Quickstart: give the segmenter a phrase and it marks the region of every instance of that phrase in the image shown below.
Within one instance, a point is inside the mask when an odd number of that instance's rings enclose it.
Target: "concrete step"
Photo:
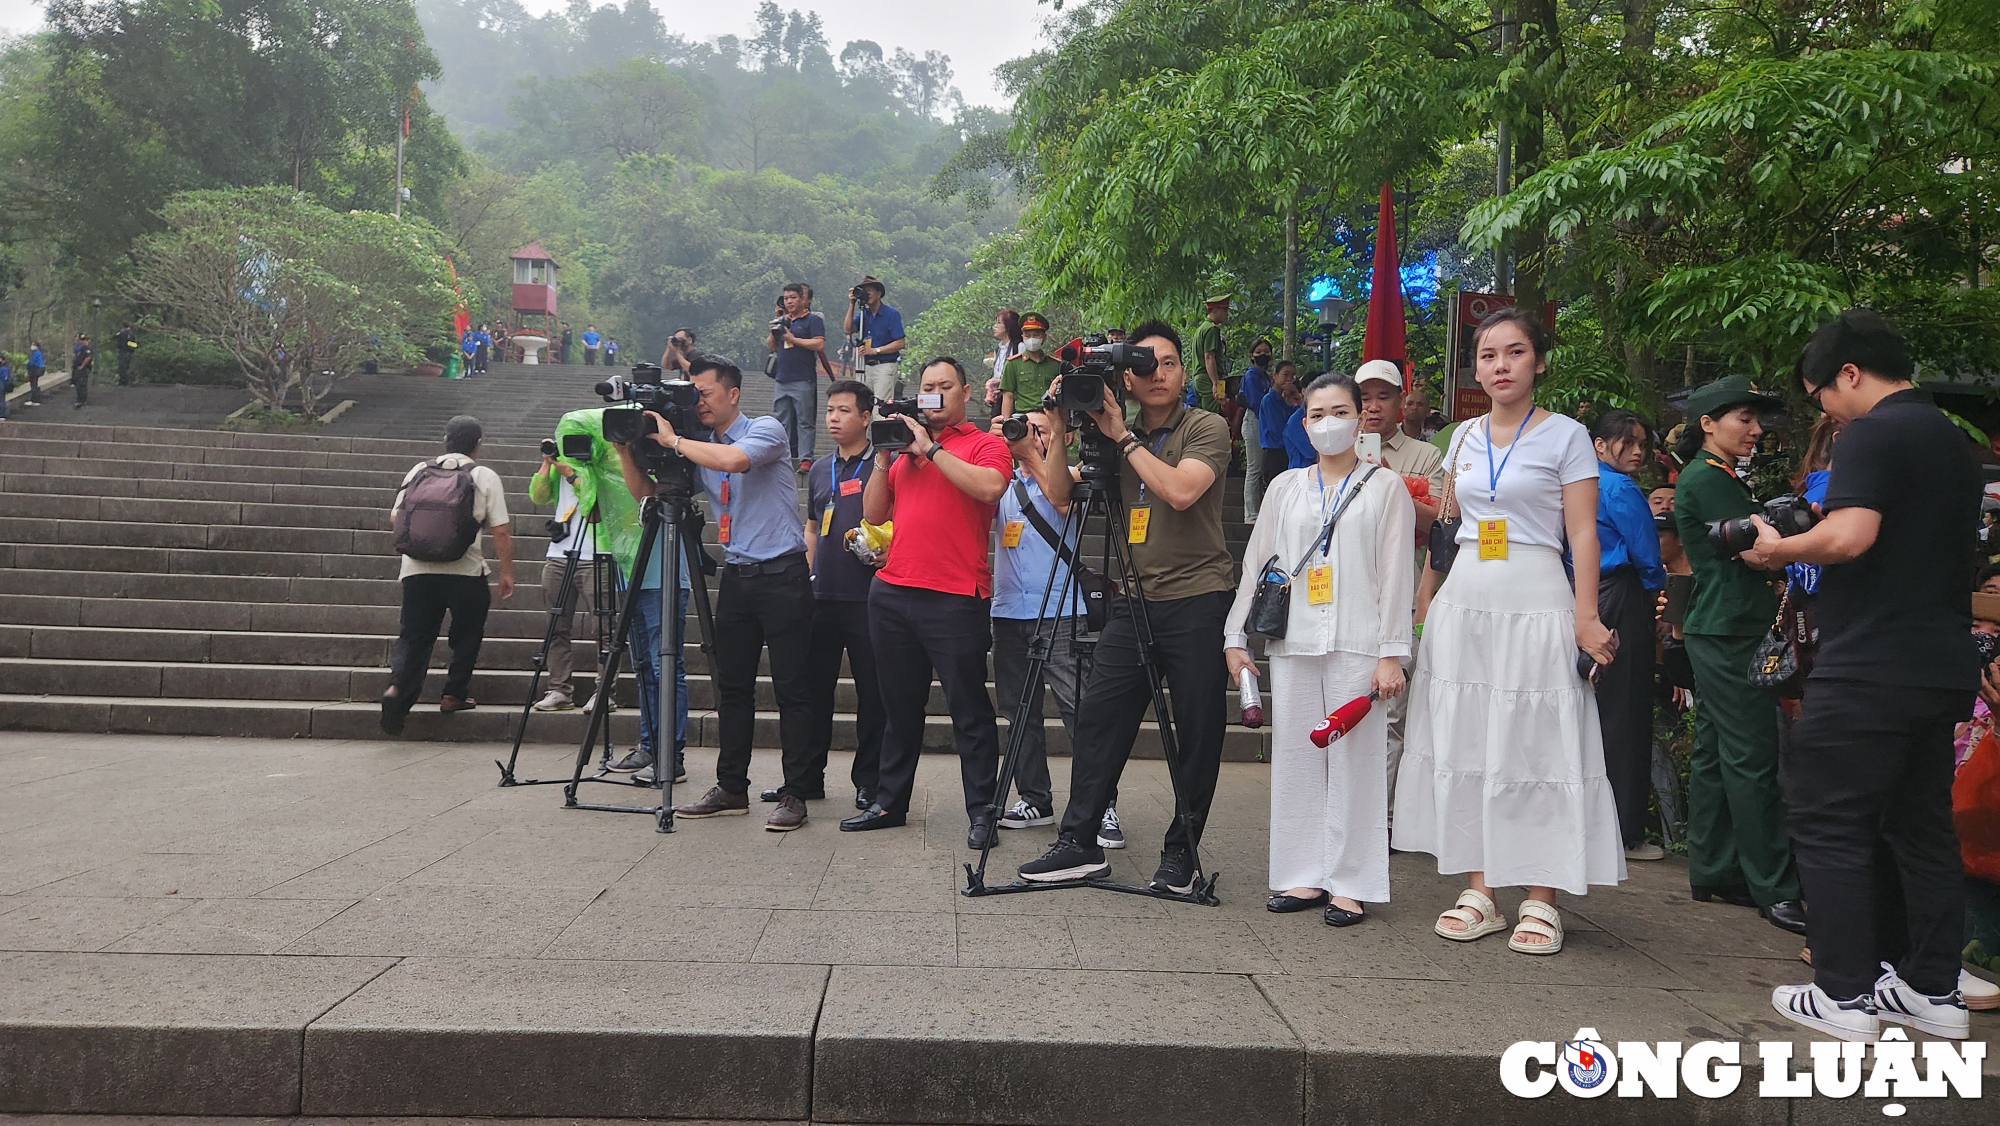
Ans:
[[[260,469],[269,468],[319,469],[354,472],[406,473],[419,458],[436,456],[442,448],[416,451],[415,456],[398,453],[353,453],[318,449],[309,447],[268,449],[131,443],[114,441],[71,441],[19,436],[10,430],[0,435],[0,454],[11,462],[26,459],[94,461],[119,460],[153,463],[196,464]],[[531,474],[540,463],[531,446],[522,457],[509,457],[505,451],[481,449],[481,461],[504,476]]]

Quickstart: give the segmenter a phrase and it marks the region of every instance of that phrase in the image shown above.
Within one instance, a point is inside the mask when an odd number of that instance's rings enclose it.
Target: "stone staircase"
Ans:
[[[303,436],[78,424],[88,412],[34,412],[33,422],[0,428],[0,729],[380,740],[377,704],[398,619],[397,562],[386,515],[401,477],[418,459],[435,454],[444,419],[461,412],[490,418],[484,462],[502,474],[514,520],[517,592],[492,612],[472,691],[481,708],[448,716],[419,704],[404,739],[511,741],[547,620],[540,579],[549,513],[529,504],[526,484],[538,461],[534,445],[561,412],[598,402],[588,391],[605,369],[505,366],[484,378],[452,381],[395,376],[357,377],[339,392],[359,403],[326,431]],[[713,745],[717,733],[708,663],[689,641],[690,744]],[[586,718],[573,712],[534,715],[526,736],[532,742],[576,743]],[[612,733],[621,746],[636,740],[633,683],[625,676]],[[758,746],[777,745],[777,717],[769,679],[759,682]],[[852,747],[855,689],[841,680],[834,746]],[[1262,757],[1262,733],[1232,727],[1225,754],[1240,761]],[[926,744],[946,748],[951,736],[941,691],[933,690]],[[578,693],[593,689],[595,647],[577,645]],[[1051,750],[1068,752],[1052,698],[1044,706]],[[424,701],[436,702],[445,653],[440,641]],[[1159,753],[1150,723],[1136,753]],[[769,384],[746,379],[746,401],[755,389],[768,399]],[[1232,537],[1240,543],[1244,530],[1231,500]]]

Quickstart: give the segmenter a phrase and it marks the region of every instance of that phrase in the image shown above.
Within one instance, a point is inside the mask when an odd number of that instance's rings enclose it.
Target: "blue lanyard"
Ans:
[[[1156,457],[1166,438],[1173,430],[1169,428],[1162,431],[1153,442],[1150,452]],[[1141,477],[1139,489],[1137,504],[1143,505],[1145,503],[1146,489],[1145,481]]]
[[[829,457],[829,478],[832,491],[832,498],[829,503],[836,503],[839,495],[839,482],[837,474],[839,455],[837,451]],[[867,450],[857,458],[857,464],[849,480],[854,480],[859,478],[868,461]]]
[[[1323,527],[1326,519],[1327,508],[1324,496],[1324,487],[1323,472],[1319,466],[1315,466],[1316,483],[1318,487],[1319,505]],[[1344,499],[1345,491],[1355,471],[1361,467],[1357,459],[1357,464],[1341,482],[1336,493],[1335,505],[1336,510]],[[1331,537],[1327,536],[1321,544],[1322,558],[1326,557],[1330,551]]]
[[[1494,466],[1491,442],[1491,415],[1487,416],[1485,423],[1485,434],[1487,446],[1487,459],[1489,463],[1489,501],[1497,504],[1497,483],[1522,435],[1536,408],[1532,406],[1520,425],[1506,455],[1500,461],[1497,470]]]

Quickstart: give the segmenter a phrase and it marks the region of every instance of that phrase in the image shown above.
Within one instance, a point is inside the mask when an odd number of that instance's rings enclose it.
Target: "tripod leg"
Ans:
[[[660,625],[655,660],[657,692],[654,709],[655,729],[653,733],[655,779],[662,796],[655,829],[662,833],[674,832],[673,795],[677,766],[674,734],[677,715],[678,680],[675,661],[682,649],[683,616],[679,608],[679,578],[686,559],[682,546],[681,502],[663,500],[657,503],[664,512],[663,568],[659,595]]]
[[[525,705],[517,725],[511,752],[506,764],[500,767],[503,787],[514,784],[514,771],[540,686],[558,623],[571,616],[571,601],[580,556],[582,539],[578,537],[565,554],[565,563],[555,602],[549,609],[543,642],[533,660],[533,671]]]
[[[656,506],[649,506],[644,513],[641,538],[633,566],[634,583],[629,585],[618,618],[612,650],[606,659],[600,662],[595,697],[586,734],[578,749],[572,780],[565,788],[565,805],[575,805],[582,774],[601,729],[608,728],[609,701],[616,684],[621,662],[629,641],[629,630],[642,590],[637,579],[643,575],[650,560],[651,546],[661,523]]]

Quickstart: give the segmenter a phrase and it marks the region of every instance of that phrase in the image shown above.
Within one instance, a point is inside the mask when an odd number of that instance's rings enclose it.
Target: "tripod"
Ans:
[[[1072,504],[1062,526],[1058,553],[1069,565],[1052,569],[1044,585],[1036,633],[1029,646],[1025,684],[1039,685],[1059,629],[1066,628],[1080,666],[1087,669],[1099,637],[1077,635],[1078,616],[1059,613],[1073,605],[1081,560],[1081,535],[1095,516],[1104,532],[1103,573],[1113,579],[1112,590],[1133,623],[1175,800],[1175,820],[1186,832],[1193,869],[1201,873],[1198,850],[1199,826],[1187,801],[1184,768],[1159,669],[1139,576],[1125,535],[1127,511],[1118,489],[1116,453],[1092,427],[1084,432],[1081,476],[1072,495]],[[1219,873],[1205,874],[1186,894],[1114,882],[1105,876],[1043,883],[1023,880],[995,887],[984,880],[995,835],[989,834],[981,849],[977,867],[966,863],[967,884],[960,892],[967,897],[1085,887],[1219,907],[1213,888]],[[1027,724],[1042,722],[1039,693],[1023,693],[1010,724],[1008,745],[986,816],[996,827],[1027,739]],[[1083,703],[1085,677],[1079,675],[1079,710]],[[1050,606],[1058,607],[1058,617],[1050,616]],[[1057,569],[1064,575],[1058,590]]]
[[[676,689],[675,662],[684,645],[682,616],[678,611],[678,589],[683,566],[688,568],[691,598],[696,606],[702,651],[713,663],[713,612],[709,603],[699,540],[703,517],[691,498],[691,476],[682,465],[656,476],[656,492],[643,504],[641,541],[633,565],[634,582],[629,585],[618,618],[615,643],[602,665],[587,731],[578,749],[573,774],[564,790],[565,808],[655,815],[657,832],[673,833],[673,789],[676,772],[672,732]],[[653,712],[658,729],[653,733],[655,786],[662,793],[657,807],[583,803],[577,800],[581,782],[611,782],[602,775],[588,779],[582,775],[602,729],[608,742],[609,698],[630,640],[630,628],[641,598],[648,596],[636,577],[644,576],[657,540],[662,553],[661,584],[655,593],[660,599],[661,626],[656,657],[658,696]]]
[[[564,554],[564,567],[556,598],[549,610],[549,620],[541,646],[533,660],[533,673],[509,757],[505,763],[495,762],[501,773],[500,787],[548,785],[563,783],[562,779],[517,779],[515,771],[528,722],[532,715],[558,624],[572,619],[584,537],[579,533]],[[596,542],[597,516],[593,509],[580,532],[587,531],[592,547],[595,616],[600,670],[604,667],[612,644],[605,631],[612,617],[607,608],[615,599],[615,573],[609,568],[595,564],[599,560],[609,561],[599,550]],[[605,726],[602,764],[609,764],[613,751],[609,728]]]

